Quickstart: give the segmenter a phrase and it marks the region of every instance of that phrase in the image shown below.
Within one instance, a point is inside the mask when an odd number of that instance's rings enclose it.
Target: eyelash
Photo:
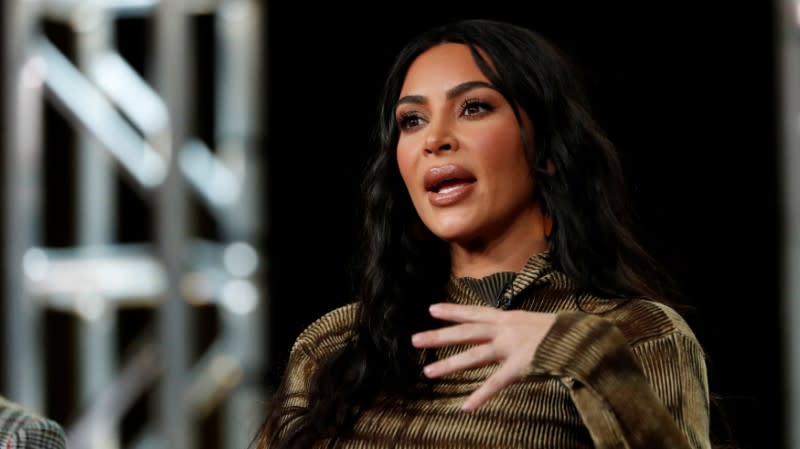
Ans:
[[[460,109],[460,114],[465,115],[466,111],[470,108],[480,108],[484,110],[474,113],[476,114],[470,114],[470,116],[479,115],[485,112],[490,112],[494,110],[494,106],[486,101],[483,101],[477,98],[466,98],[462,103]]]
[[[399,114],[398,121],[397,119],[398,127],[402,130],[406,130],[414,126],[409,123],[413,120],[417,120],[421,119],[420,114],[415,111],[402,112],[404,113]]]
[[[459,108],[459,114],[463,116],[470,117],[479,116],[484,113],[493,111],[495,109],[493,105],[477,98],[466,98],[461,104]],[[416,111],[408,111],[400,113],[397,120],[398,126],[401,130],[407,130],[412,128],[417,125],[410,124],[413,120],[421,120],[422,116]],[[467,110],[471,108],[479,108],[483,110],[470,114],[466,114]]]

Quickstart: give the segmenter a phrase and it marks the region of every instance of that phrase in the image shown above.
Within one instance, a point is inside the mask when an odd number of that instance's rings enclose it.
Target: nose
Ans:
[[[445,123],[439,122],[441,123],[431,123],[428,127],[428,133],[425,138],[424,145],[424,152],[427,154],[435,154],[444,151],[455,151],[458,147],[458,142],[452,132],[451,128]]]

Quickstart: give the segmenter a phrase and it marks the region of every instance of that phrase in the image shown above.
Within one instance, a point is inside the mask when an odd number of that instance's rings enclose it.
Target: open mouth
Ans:
[[[469,170],[457,165],[452,164],[430,168],[424,177],[424,187],[426,191],[434,193],[441,193],[449,191],[472,184],[476,182],[476,178]]]
[[[476,180],[473,176],[472,178],[448,178],[434,184],[430,186],[427,190],[434,193],[445,193],[476,182]]]

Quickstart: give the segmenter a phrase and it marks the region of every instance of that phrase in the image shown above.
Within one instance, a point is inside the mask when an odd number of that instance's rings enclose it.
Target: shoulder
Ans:
[[[293,344],[291,351],[293,355],[303,354],[317,360],[342,348],[355,334],[355,326],[358,307],[358,303],[351,303],[332,310],[314,321],[302,331]]]
[[[633,345],[639,342],[656,338],[670,336],[684,337],[690,340],[696,341],[695,335],[688,323],[673,307],[657,301],[640,299],[634,299],[623,303],[615,302],[615,306],[609,306],[611,301],[598,300],[590,303],[587,311],[597,314],[610,321],[618,327],[626,337],[629,343]]]
[[[0,448],[37,449],[62,449],[66,447],[66,437],[63,429],[59,424],[52,420],[32,412],[19,405],[4,398],[0,398]]]

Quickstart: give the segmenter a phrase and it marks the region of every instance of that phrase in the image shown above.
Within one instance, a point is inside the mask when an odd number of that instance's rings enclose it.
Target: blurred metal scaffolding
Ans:
[[[778,10],[778,46],[780,109],[778,116],[781,120],[782,139],[779,163],[781,183],[780,189],[783,214],[782,231],[782,279],[784,346],[785,365],[784,384],[787,393],[784,421],[787,437],[787,448],[800,449],[800,370],[800,274],[800,0],[779,0],[777,4]]]
[[[71,449],[120,448],[120,422],[146,390],[153,389],[156,397],[144,431],[129,446],[139,448],[188,449],[198,447],[197,421],[212,410],[220,409],[223,448],[245,449],[256,430],[265,393],[261,384],[267,355],[265,326],[267,315],[261,248],[263,196],[260,129],[262,125],[263,3],[257,0],[4,0],[5,193],[4,330],[7,396],[36,410],[47,411],[45,388],[48,374],[43,367],[43,313],[49,308],[72,313],[80,323],[76,365],[79,378],[80,417],[67,425]],[[76,246],[71,248],[46,248],[42,242],[43,111],[46,100],[73,125],[77,133]],[[207,144],[195,136],[188,122],[197,105],[189,91],[197,75],[187,22],[195,14],[212,14],[215,22],[215,63],[214,142]],[[140,76],[114,47],[114,20],[123,16],[145,16],[154,18],[151,78]],[[153,210],[153,240],[134,244],[114,242],[120,206],[115,194],[117,176],[126,180]],[[151,333],[144,329],[138,349],[122,358],[114,345],[118,311],[127,308],[149,308],[157,316]],[[192,307],[215,307],[219,331],[206,353],[193,358]],[[214,220],[221,238],[211,241],[192,237],[188,203],[196,197]],[[47,39],[40,26],[44,19],[65,24],[75,35],[75,54],[71,59]]]

